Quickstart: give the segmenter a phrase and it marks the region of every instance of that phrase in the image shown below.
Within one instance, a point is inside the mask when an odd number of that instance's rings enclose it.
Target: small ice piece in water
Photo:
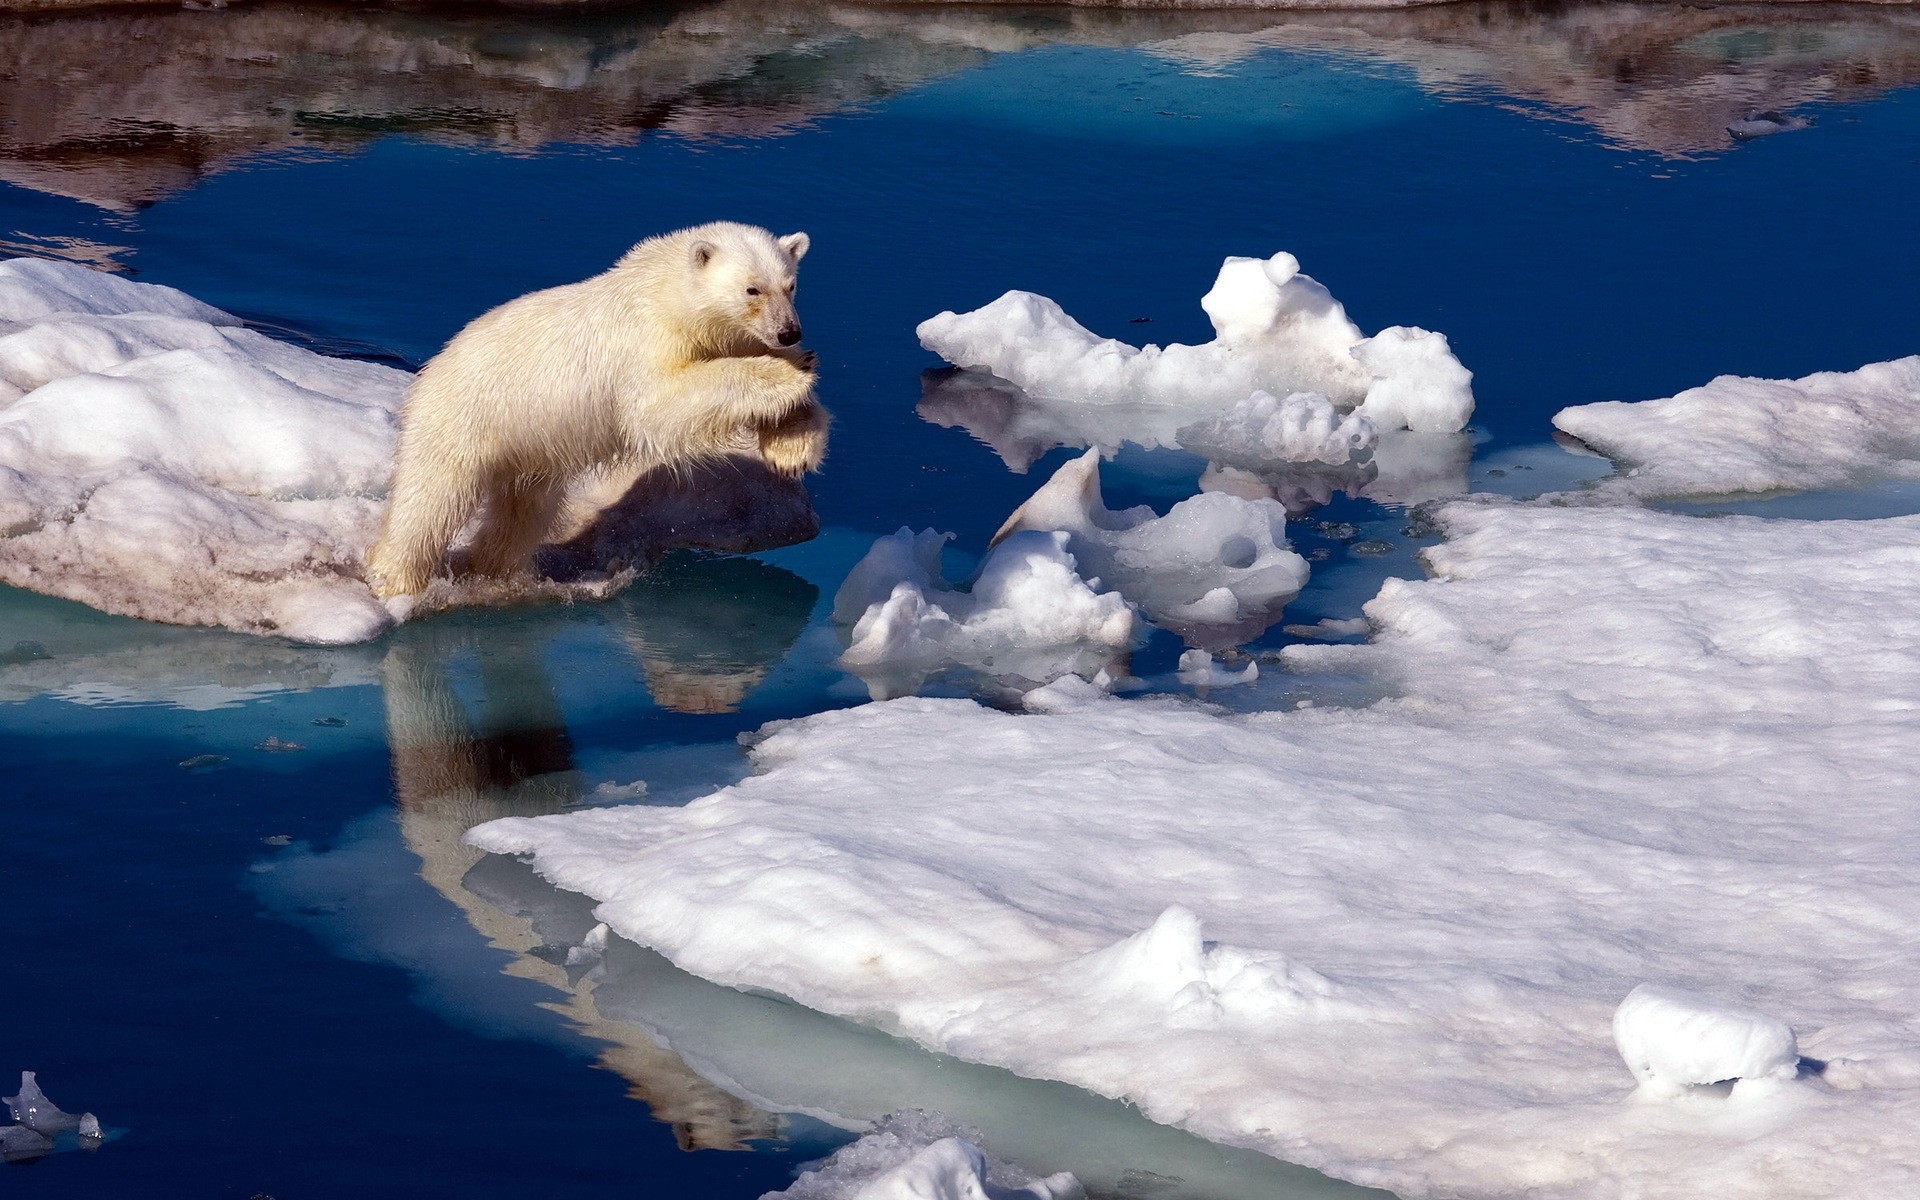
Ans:
[[[1650,1094],[1675,1095],[1690,1087],[1752,1079],[1793,1079],[1797,1073],[1799,1057],[1795,1035],[1787,1024],[1765,1014],[1683,989],[1643,983],[1633,989],[1618,1008],[1613,1019],[1615,1041],[1624,1060]]]
[[[1737,141],[1748,141],[1782,132],[1803,130],[1816,124],[1814,118],[1791,115],[1778,110],[1749,110],[1744,117],[1727,126],[1727,133]]]
[[[1208,458],[1212,462],[1255,470],[1277,463],[1318,463],[1341,466],[1370,451],[1379,439],[1374,421],[1364,413],[1341,414],[1328,396],[1318,393],[1296,393],[1280,398],[1266,391],[1257,391],[1228,410],[1180,428],[1176,436],[1181,447]]]
[[[1218,664],[1208,652],[1202,649],[1190,649],[1181,654],[1176,676],[1184,683],[1199,688],[1231,686],[1255,682],[1259,675],[1257,662],[1249,660],[1242,671],[1232,671]]]
[[[1069,534],[1068,548],[1085,573],[1139,605],[1152,622],[1195,641],[1231,646],[1262,629],[1304,586],[1310,573],[1305,559],[1291,550],[1284,537],[1285,509],[1271,499],[1249,500],[1223,493],[1203,493],[1179,502],[1162,518],[1143,506],[1119,512],[1109,511],[1101,501],[1098,452],[1090,451],[1064,466],[1008,519],[996,536],[997,542],[1023,530],[1059,530]]]
[[[14,1120],[22,1126],[48,1136],[78,1127],[80,1118],[62,1111],[47,1098],[37,1083],[35,1072],[22,1071],[20,1092],[16,1095],[4,1098]]]
[[[1446,336],[1415,327],[1391,327],[1351,348],[1353,357],[1366,368],[1374,380],[1356,414],[1371,419],[1380,429],[1406,429],[1419,433],[1457,433],[1465,427],[1474,410],[1470,373],[1452,353]]]
[[[958,1200],[1084,1200],[1085,1191],[1073,1174],[1064,1171],[1041,1179],[1006,1162],[988,1158],[972,1140],[978,1136],[937,1112],[907,1109],[880,1119],[870,1132],[806,1172],[786,1191],[766,1194],[761,1200]]]
[[[81,1115],[77,1128],[77,1134],[84,1142],[97,1143],[104,1139],[104,1134],[97,1116],[90,1111]]]
[[[1069,401],[1103,405],[1147,404],[1213,410],[1243,402],[1254,393],[1319,393],[1345,408],[1375,400],[1367,415],[1382,432],[1409,418],[1421,422],[1412,428],[1446,431],[1461,429],[1471,411],[1470,374],[1452,357],[1444,336],[1398,326],[1368,340],[1324,286],[1302,272],[1295,256],[1281,251],[1268,259],[1233,257],[1224,260],[1213,286],[1201,302],[1216,332],[1215,340],[1201,345],[1136,346],[1095,336],[1048,298],[1016,290],[971,313],[944,312],[922,323],[917,331],[923,345],[958,366],[989,371],[1041,401]]]
[[[1123,596],[1099,591],[1079,574],[1067,532],[1029,531],[1001,540],[982,562],[969,592],[956,589],[940,576],[940,549],[952,534],[902,529],[880,540],[854,568],[836,596],[835,619],[854,622],[849,645],[837,665],[863,678],[876,699],[913,692],[927,676],[949,667],[962,667],[1004,679],[1043,683],[1067,674],[1089,674],[1115,663],[1134,646],[1138,622]]]

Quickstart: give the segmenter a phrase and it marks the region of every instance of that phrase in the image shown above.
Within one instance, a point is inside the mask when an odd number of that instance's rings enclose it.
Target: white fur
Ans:
[[[631,474],[747,450],[788,476],[816,468],[825,450],[826,416],[814,399],[814,355],[781,345],[800,336],[792,300],[798,263],[810,245],[804,232],[778,238],[758,227],[719,222],[648,238],[599,276],[520,297],[483,314],[460,331],[418,375],[404,407],[389,509],[368,563],[368,580],[383,598],[423,591],[462,527],[484,503],[486,517],[471,549],[470,568],[479,575],[505,576],[519,570],[553,524],[571,481],[611,465]]]

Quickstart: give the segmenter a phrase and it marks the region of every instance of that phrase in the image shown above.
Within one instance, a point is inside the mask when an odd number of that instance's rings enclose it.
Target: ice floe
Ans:
[[[1016,715],[957,700],[903,699],[768,726],[751,750],[759,773],[682,809],[605,809],[480,825],[468,838],[599,901],[595,917],[701,976],[862,1020],[953,1055],[1126,1098],[1156,1120],[1408,1195],[1811,1197],[1905,1193],[1920,1185],[1910,1132],[1920,1113],[1920,1030],[1910,1018],[1920,976],[1905,945],[1920,913],[1907,797],[1920,793],[1920,615],[1910,603],[1920,517],[1861,522],[1710,521],[1624,508],[1452,503],[1433,517],[1451,539],[1427,552],[1435,579],[1389,582],[1368,606],[1369,644],[1289,647],[1282,666],[1300,684],[1366,672],[1395,691],[1374,705],[1232,715],[1184,702],[1069,696]],[[1657,1075],[1785,1074],[1784,1026],[1825,1065],[1765,1088],[1690,1088],[1684,1104],[1646,1105],[1611,1036],[1620,1001],[1645,981],[1719,1000],[1674,1015],[1635,1001],[1626,1024]]]
[[[1458,432],[1472,415],[1471,376],[1453,356],[1443,335],[1397,326],[1367,339],[1323,285],[1301,272],[1297,258],[1283,251],[1268,259],[1229,257],[1201,303],[1215,329],[1216,339],[1203,345],[1134,346],[1092,334],[1047,297],[1016,290],[969,314],[943,312],[917,327],[922,344],[958,367],[988,371],[1042,402],[1094,405],[1147,405],[1187,411],[1189,422],[1242,402],[1261,390],[1276,395],[1315,392],[1348,409],[1358,408],[1380,429],[1410,428],[1422,432]]]
[[[1084,1200],[1085,1192],[1073,1175],[1063,1172],[1041,1179],[999,1160],[991,1160],[951,1122],[932,1112],[908,1110],[885,1118],[871,1131],[804,1174],[791,1187],[763,1198],[783,1197],[787,1200]]]
[[[388,470],[394,415],[407,387],[407,374],[375,364],[326,358],[240,327],[239,321],[169,288],[131,282],[70,264],[21,259],[0,264],[0,571],[0,582],[74,599],[108,611],[176,623],[217,625],[320,643],[363,641],[391,621],[358,578],[359,552],[372,535]]]
[[[932,674],[958,666],[1017,685],[1045,683],[1069,672],[1090,676],[1117,665],[1133,647],[1139,632],[1133,610],[1120,594],[1096,591],[1098,581],[1081,578],[1067,532],[1031,530],[1005,538],[986,555],[968,590],[960,590],[942,578],[941,551],[951,534],[903,529],[879,540],[851,572],[835,597],[834,618],[851,626],[849,645],[836,664],[864,678],[876,700],[913,692]]]
[[[209,625],[317,644],[364,642],[395,622],[361,579],[362,561],[384,506],[397,415],[412,377],[378,364],[326,357],[242,327],[239,320],[171,288],[132,282],[70,263],[17,258],[0,264],[0,582],[81,602],[108,612],[176,624]],[[681,472],[609,473],[579,482],[567,506],[571,519],[541,560],[560,582],[494,584],[438,580],[410,611],[414,615],[460,605],[554,596],[605,596],[626,580],[622,572],[678,545],[736,551],[803,541],[819,528],[802,486],[730,460]]]
[[[1829,488],[1887,476],[1920,480],[1920,355],[1838,372],[1822,372],[1791,381],[1725,376],[1667,398],[1634,403],[1608,402],[1565,408],[1553,417],[1555,426],[1616,461],[1622,472],[1595,485],[1591,494],[1605,500],[1648,499]]]

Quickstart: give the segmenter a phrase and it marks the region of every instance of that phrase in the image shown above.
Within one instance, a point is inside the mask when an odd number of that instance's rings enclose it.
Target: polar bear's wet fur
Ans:
[[[827,416],[814,399],[815,356],[795,348],[802,335],[793,301],[798,263],[810,245],[806,233],[777,237],[756,227],[722,221],[644,240],[598,277],[521,296],[476,318],[420,371],[403,409],[389,509],[368,563],[368,580],[382,598],[422,592],[475,511],[485,514],[466,561],[472,573],[501,578],[520,570],[550,530],[574,479],[611,467],[637,472],[755,450],[774,471],[793,478],[818,466],[825,451]]]

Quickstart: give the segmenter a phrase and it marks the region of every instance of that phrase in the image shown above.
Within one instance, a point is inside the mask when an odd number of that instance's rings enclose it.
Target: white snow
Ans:
[[[1249,499],[1221,492],[1204,493],[1182,500],[1161,517],[1144,505],[1115,513],[1104,506],[1100,489],[1098,452],[1092,450],[1064,465],[1004,523],[996,537],[1002,539],[1020,530],[1063,530],[1082,573],[1136,603],[1154,623],[1205,646],[1235,645],[1270,625],[1284,604],[1298,594],[1310,575],[1306,560],[1289,548],[1285,536],[1285,508],[1269,498]]]
[[[1069,1172],[1039,1179],[1004,1162],[989,1159],[949,1121],[931,1112],[907,1110],[880,1120],[873,1130],[802,1175],[790,1188],[763,1196],[796,1200],[1084,1200],[1085,1192]]]
[[[1029,531],[1004,538],[984,559],[968,591],[958,590],[941,576],[941,550],[952,534],[904,529],[880,539],[852,571],[835,597],[834,619],[852,625],[848,647],[836,665],[863,678],[876,699],[913,692],[929,675],[958,666],[1010,681],[1044,683],[1069,673],[1091,676],[1118,663],[1133,646],[1138,631],[1133,611],[1120,595],[1102,592],[1078,574],[1067,532]]]
[[[1650,1094],[1681,1095],[1687,1088],[1736,1081],[1793,1079],[1798,1075],[1799,1051],[1792,1029],[1774,1017],[1683,989],[1644,984],[1633,989],[1615,1012],[1613,1024],[1616,1044],[1624,1060]]]
[[[1205,345],[1134,346],[1094,335],[1049,298],[1016,290],[967,315],[944,311],[917,327],[922,345],[958,366],[993,372],[1039,400],[1098,404],[1148,404],[1186,409],[1190,420],[1246,400],[1254,393],[1321,393],[1344,407],[1364,406],[1379,429],[1397,428],[1411,420],[1419,431],[1454,432],[1464,427],[1473,408],[1467,373],[1452,357],[1443,336],[1398,326],[1368,340],[1323,285],[1301,272],[1297,258],[1283,251],[1268,259],[1228,257],[1202,303],[1217,336]]]
[[[1920,479],[1920,355],[1866,366],[1851,372],[1824,372],[1789,381],[1726,376],[1668,398],[1634,403],[1608,402],[1565,408],[1552,419],[1557,427],[1613,459],[1624,471],[1595,485],[1595,498],[1619,500],[1829,488],[1884,477]]]
[[[1153,1119],[1411,1196],[1815,1197],[1912,1194],[1920,1184],[1911,1131],[1920,1119],[1920,968],[1909,951],[1920,908],[1912,795],[1920,794],[1920,611],[1910,601],[1920,562],[1920,517],[1861,522],[1707,521],[1634,509],[1453,503],[1435,515],[1451,540],[1427,552],[1436,579],[1389,582],[1368,607],[1369,645],[1290,647],[1282,667],[1297,695],[1365,675],[1394,694],[1362,710],[1329,705],[1238,715],[1171,699],[1125,701],[1062,693],[1022,714],[955,700],[897,700],[770,725],[751,749],[759,774],[682,808],[605,809],[480,825],[469,839],[598,900],[597,919],[719,984],[773,991],[964,1058],[1125,1098]],[[1781,1049],[1731,1050],[1735,1002],[1791,1028],[1825,1068],[1805,1079],[1690,1090],[1683,1103],[1647,1104],[1609,1036],[1620,999],[1646,980],[1716,998],[1703,1042],[1682,1018],[1644,1026],[1671,1074],[1700,1077],[1722,1066],[1672,1067],[1690,1042],[1759,1075],[1784,1066]]]
[[[358,577],[360,556],[375,529],[389,465],[394,416],[410,377],[388,367],[324,357],[239,327],[239,321],[171,289],[131,282],[71,264],[21,259],[0,263],[0,582],[81,601],[106,611],[177,623],[215,625],[318,643],[363,641],[392,622]]]

